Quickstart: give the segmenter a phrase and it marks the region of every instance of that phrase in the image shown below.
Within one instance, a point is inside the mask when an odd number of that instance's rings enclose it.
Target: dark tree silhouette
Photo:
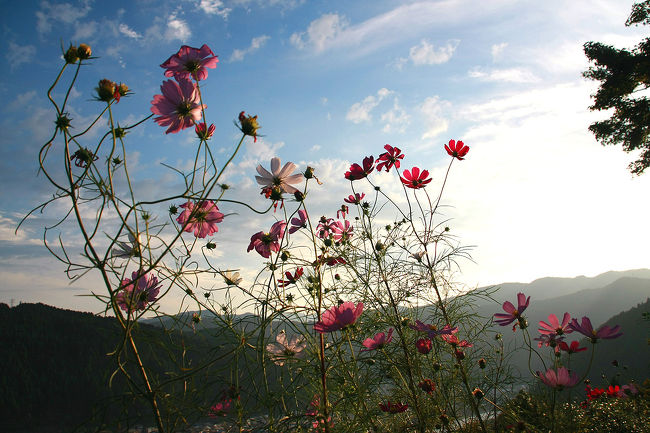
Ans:
[[[628,166],[633,174],[639,175],[650,166],[650,100],[645,96],[638,94],[650,87],[650,37],[643,40],[631,50],[617,48],[597,42],[587,42],[584,46],[585,55],[594,64],[583,73],[584,77],[601,82],[600,88],[593,96],[594,102],[590,110],[614,110],[612,118],[594,123],[588,128],[603,145],[614,145],[621,144],[626,152],[641,150],[639,158]],[[634,4],[625,25],[650,25],[650,0]]]

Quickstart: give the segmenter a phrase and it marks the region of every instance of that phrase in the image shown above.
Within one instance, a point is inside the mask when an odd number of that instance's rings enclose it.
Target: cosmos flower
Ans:
[[[165,80],[161,86],[162,95],[155,95],[151,103],[151,111],[158,116],[153,120],[161,126],[170,126],[166,131],[166,134],[179,132],[181,130],[192,126],[202,118],[202,108],[207,108],[207,105],[201,105],[199,95],[193,82],[186,79],[182,79],[177,82],[170,80]]]
[[[446,325],[442,328],[438,329],[436,325],[430,324],[425,324],[419,320],[415,320],[415,325],[409,325],[410,328],[420,332],[426,332],[429,338],[433,338],[439,335],[449,334],[453,334],[459,331],[457,327],[452,328],[448,325]]]
[[[120,241],[115,243],[117,247],[112,249],[112,256],[116,258],[123,258],[127,259],[133,257],[140,257],[140,251],[141,235],[139,234],[135,238],[131,232],[129,232],[128,235],[129,242]]]
[[[500,313],[494,314],[496,323],[502,326],[506,326],[512,323],[516,320],[519,321],[519,325],[522,329],[526,327],[525,321],[521,315],[529,305],[530,295],[527,299],[523,293],[518,293],[517,296],[518,302],[518,306],[516,309],[512,303],[508,301],[504,302],[502,307],[506,314]]]
[[[226,271],[222,272],[222,277],[223,277],[226,284],[230,286],[235,286],[239,285],[242,281],[242,279],[239,272],[234,272],[227,270],[229,271]]]
[[[383,147],[387,152],[383,153],[378,157],[377,162],[376,170],[380,171],[385,168],[387,173],[394,166],[399,169],[400,165],[400,160],[404,158],[404,154],[401,154],[401,150],[399,148],[390,146],[391,145],[387,144]]]
[[[328,238],[332,232],[332,227],[334,223],[333,218],[327,218],[323,216],[319,219],[319,223],[316,228],[316,234],[319,238],[324,239]]]
[[[178,80],[183,79],[188,79],[190,75],[197,81],[205,80],[208,76],[208,72],[206,68],[215,68],[219,60],[205,43],[201,48],[195,48],[183,45],[176,54],[172,55],[160,66],[166,70],[164,74],[167,77],[173,77]]]
[[[223,398],[223,399],[211,407],[208,415],[213,418],[226,416],[232,408],[232,399],[228,398]]]
[[[284,193],[294,194],[298,189],[290,185],[300,183],[304,177],[302,173],[292,174],[296,168],[295,164],[291,162],[287,162],[280,170],[281,160],[277,156],[271,159],[271,172],[268,171],[260,165],[256,168],[259,175],[255,177],[259,185],[272,188],[277,187]]]
[[[538,329],[541,334],[554,334],[559,336],[565,334],[573,332],[573,330],[568,326],[571,318],[569,313],[565,311],[561,325],[555,313],[548,316],[549,323],[542,321],[539,322],[539,329]]]
[[[363,159],[363,167],[356,163],[352,164],[349,170],[345,174],[345,178],[351,181],[358,180],[362,179],[366,177],[373,171],[374,167],[374,156],[368,156]]]
[[[321,315],[321,320],[314,324],[314,330],[322,334],[337,331],[355,323],[362,313],[364,305],[361,301],[356,305],[352,302],[345,302],[340,305],[332,307]]]
[[[289,233],[292,234],[301,229],[307,227],[307,215],[305,210],[301,209],[298,212],[298,216],[291,219],[291,226],[289,229]]]
[[[613,339],[619,337],[624,334],[620,330],[620,326],[618,325],[612,328],[606,325],[601,326],[597,331],[593,329],[590,319],[587,317],[583,317],[580,325],[576,319],[572,319],[569,327],[573,330],[582,334],[591,339],[592,343],[596,343],[598,339]]]
[[[343,240],[347,240],[351,238],[353,234],[353,227],[351,223],[347,220],[341,221],[340,220],[332,223],[330,226],[332,237],[335,242],[339,242]]]
[[[455,140],[450,140],[448,144],[444,146],[446,150],[449,155],[463,161],[465,155],[470,151],[469,147],[464,145],[463,141],[456,142]]]
[[[383,347],[392,341],[393,328],[390,328],[387,334],[383,332],[379,332],[372,338],[368,338],[363,341],[362,345],[366,348],[360,351],[368,351],[378,349]]]
[[[125,312],[129,313],[138,310],[144,310],[148,304],[154,302],[159,294],[161,283],[159,283],[156,276],[149,274],[145,274],[141,270],[132,272],[131,279],[125,278],[121,283],[122,288],[117,294],[115,299],[118,304]]]
[[[190,201],[179,206],[184,209],[177,219],[177,221],[181,226],[185,226],[184,231],[189,232],[193,231],[195,236],[199,238],[204,238],[218,232],[218,228],[217,224],[222,222],[224,218],[224,214],[220,212],[216,204],[208,199],[197,203]]]
[[[415,345],[418,352],[425,355],[429,353],[431,351],[432,347],[432,341],[428,338],[421,338],[416,341]]]
[[[392,402],[388,401],[385,403],[380,403],[379,406],[382,411],[385,412],[393,414],[405,412],[408,408],[408,404],[404,404],[397,402]]]
[[[579,377],[575,372],[571,372],[564,367],[559,367],[557,370],[549,369],[544,373],[537,371],[537,375],[547,386],[561,390],[565,387],[571,387],[576,385],[579,381]]]
[[[346,198],[344,198],[345,203],[356,204],[360,204],[362,199],[365,197],[365,193],[355,193],[354,195],[350,195]]]
[[[263,232],[259,232],[253,235],[247,250],[247,253],[254,249],[263,257],[269,258],[271,251],[276,252],[280,251],[280,241],[284,235],[286,225],[286,221],[278,221],[272,225],[272,227],[268,233]]]
[[[207,127],[205,122],[202,122],[195,125],[195,132],[199,139],[203,140],[207,140],[211,138],[215,130],[215,126],[216,125],[212,124],[208,127]]]
[[[431,395],[436,388],[436,385],[434,381],[430,379],[424,379],[424,380],[418,383],[418,387],[428,394],[430,394]]]
[[[427,176],[429,176],[429,172],[425,170],[420,171],[419,167],[414,167],[410,170],[404,170],[403,174],[400,178],[403,184],[407,187],[413,189],[419,189],[424,187],[433,180]]]
[[[588,349],[585,347],[579,347],[579,341],[572,341],[569,346],[566,342],[560,340],[559,345],[560,350],[564,351],[570,354],[576,353],[578,352],[585,351]]]
[[[455,348],[458,347],[472,347],[473,345],[466,340],[459,340],[457,336],[452,334],[442,334],[441,337],[443,340]]]
[[[266,350],[270,353],[269,357],[277,366],[283,366],[285,362],[294,357],[300,357],[307,345],[306,341],[302,337],[297,335],[288,340],[287,341],[286,333],[283,329],[276,337],[276,343],[271,343],[266,346]]]
[[[296,269],[296,270],[293,275],[291,272],[287,271],[285,274],[287,279],[285,280],[278,280],[278,286],[281,287],[285,287],[292,284],[295,284],[298,279],[302,276],[304,271],[302,267],[300,267]]]
[[[549,334],[543,334],[533,340],[538,341],[538,347],[540,348],[543,346],[554,348],[555,352],[559,352],[560,348],[559,344],[560,344],[565,337],[563,336],[558,336],[554,333]]]

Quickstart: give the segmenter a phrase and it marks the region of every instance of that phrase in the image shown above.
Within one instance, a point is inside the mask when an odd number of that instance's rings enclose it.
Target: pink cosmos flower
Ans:
[[[566,342],[560,340],[559,345],[560,350],[564,351],[570,354],[576,353],[578,352],[585,351],[588,349],[585,347],[579,347],[579,341],[572,341],[569,346]]]
[[[455,348],[458,347],[462,348],[463,347],[473,347],[473,345],[466,340],[461,340],[459,341],[458,337],[456,335],[448,334],[442,334],[441,337],[444,341],[448,343]]]
[[[425,355],[429,353],[431,351],[432,347],[432,341],[428,338],[421,338],[416,341],[415,345],[418,352]]]
[[[452,334],[458,332],[458,327],[451,328],[448,324],[439,330],[435,325],[431,324],[425,324],[419,320],[415,320],[415,325],[409,325],[410,328],[420,332],[427,332],[429,338],[433,338],[439,335]]]
[[[530,295],[527,299],[523,293],[518,293],[517,296],[518,302],[518,306],[516,309],[512,303],[508,301],[504,302],[502,308],[508,314],[498,313],[494,314],[496,323],[502,326],[506,326],[512,323],[516,320],[519,321],[519,325],[522,329],[526,327],[525,322],[521,314],[528,307],[530,299]]]
[[[301,209],[298,212],[298,216],[291,219],[291,226],[289,229],[289,233],[292,234],[301,229],[306,228],[307,224],[307,215],[305,210]]]
[[[569,326],[571,329],[580,333],[591,339],[592,343],[596,343],[598,339],[613,339],[619,337],[624,334],[620,330],[620,326],[618,325],[612,328],[606,325],[601,326],[597,331],[594,330],[590,320],[588,317],[583,317],[580,325],[576,319],[573,318]]]
[[[333,218],[327,218],[323,216],[319,219],[319,223],[316,228],[316,234],[319,238],[324,239],[328,238],[332,234],[334,221]]]
[[[216,68],[218,59],[207,45],[205,44],[199,49],[183,45],[176,54],[172,55],[160,66],[166,70],[164,74],[167,77],[173,77],[178,80],[181,79],[188,79],[190,75],[197,81],[205,80],[208,76],[208,72],[206,68]]]
[[[202,122],[195,125],[195,132],[199,139],[203,140],[207,140],[211,138],[215,130],[215,126],[216,125],[212,124],[208,127],[207,127],[205,122]]]
[[[337,218],[341,218],[341,217],[345,219],[346,214],[350,213],[349,212],[349,207],[346,205],[342,205],[340,209],[338,210],[337,211],[336,216],[337,214]]]
[[[448,144],[444,146],[446,150],[449,155],[463,161],[465,155],[470,151],[469,147],[464,145],[464,143],[460,139],[457,143],[455,140],[450,140]]]
[[[339,242],[343,240],[346,240],[351,238],[353,234],[353,227],[350,222],[346,220],[342,221],[338,220],[331,224],[330,228],[332,235],[332,237],[335,242]]]
[[[122,289],[116,294],[116,301],[123,310],[128,313],[138,310],[144,310],[148,304],[154,302],[159,294],[161,283],[159,283],[156,276],[149,274],[144,274],[139,270],[132,273],[131,279],[125,278],[121,283]]]
[[[408,408],[408,404],[404,404],[397,402],[392,403],[389,401],[385,402],[387,403],[380,403],[379,405],[380,409],[384,412],[387,412],[393,414],[405,412]]]
[[[216,204],[209,200],[205,200],[197,203],[190,201],[179,206],[184,209],[177,219],[177,221],[181,226],[185,226],[184,231],[189,232],[193,231],[195,236],[199,238],[204,238],[218,232],[218,228],[217,224],[222,222],[224,218],[224,214],[220,212]]]
[[[399,148],[390,146],[391,145],[387,144],[383,147],[387,152],[380,155],[377,160],[378,163],[376,167],[377,171],[381,171],[384,167],[387,173],[394,166],[399,169],[400,165],[400,160],[404,158],[404,154],[401,154],[401,150]]]
[[[404,170],[403,174],[400,178],[403,184],[407,187],[413,189],[419,189],[424,187],[433,180],[427,176],[429,176],[429,172],[426,170],[420,171],[419,167],[413,167],[410,172],[409,170]]]
[[[286,221],[278,221],[272,225],[269,233],[259,232],[253,235],[247,250],[247,253],[254,249],[263,257],[269,258],[271,251],[276,252],[280,251],[280,241],[283,237],[286,226]]]
[[[554,333],[549,334],[543,334],[533,340],[538,341],[538,347],[540,348],[543,346],[554,348],[555,352],[559,352],[560,348],[559,345],[565,337],[563,336],[558,336]]]
[[[223,398],[223,399],[211,407],[208,415],[213,418],[221,417],[225,416],[229,413],[232,408],[232,398]]]
[[[297,335],[292,337],[288,342],[286,335],[286,333],[283,329],[276,337],[276,343],[271,343],[266,346],[266,350],[271,354],[269,357],[276,365],[283,366],[285,362],[294,357],[300,357],[304,352],[302,351],[306,348],[307,344],[303,337]]]
[[[352,164],[349,170],[345,174],[345,178],[351,181],[358,180],[362,179],[366,177],[373,171],[374,167],[374,156],[368,156],[363,159],[363,167],[356,163]]]
[[[295,284],[298,279],[302,276],[304,271],[302,267],[300,267],[296,269],[296,270],[293,275],[290,271],[285,272],[286,278],[288,279],[284,280],[278,280],[278,286],[281,287],[285,287],[292,284]]]
[[[557,370],[549,369],[544,373],[537,371],[537,375],[547,386],[561,390],[565,387],[572,387],[576,385],[579,381],[579,377],[575,372],[571,372],[564,367],[559,367]]]
[[[202,108],[207,108],[207,105],[201,105],[199,95],[193,82],[187,79],[182,79],[177,82],[170,80],[165,80],[161,86],[162,95],[155,95],[151,103],[152,104],[151,111],[159,116],[153,119],[161,126],[169,126],[165,133],[175,133],[181,130],[192,126],[201,119],[202,114],[201,112]]]
[[[347,263],[345,259],[339,256],[327,256],[319,255],[317,259],[311,265],[315,266],[320,263],[321,264],[326,264],[329,266],[334,266],[340,264],[345,264]]]
[[[390,328],[387,335],[383,332],[379,332],[372,338],[368,338],[363,341],[362,345],[366,348],[360,351],[368,351],[378,349],[383,347],[392,341],[393,328]]]
[[[322,334],[337,331],[355,323],[362,313],[364,305],[361,301],[356,306],[351,302],[345,302],[340,305],[332,307],[321,315],[321,320],[314,324],[314,330]]]
[[[360,204],[362,199],[365,197],[365,193],[355,193],[354,195],[350,195],[346,198],[344,198],[344,201],[351,204]]]
[[[548,316],[549,323],[542,321],[539,322],[539,329],[538,329],[541,334],[554,334],[559,336],[565,334],[573,332],[573,330],[568,327],[571,318],[569,313],[565,311],[561,325],[556,315],[552,314]]]
[[[278,187],[282,193],[293,194],[299,190],[291,185],[296,184],[301,182],[304,176],[302,173],[294,174],[290,174],[296,169],[296,165],[291,162],[286,163],[280,170],[281,160],[277,156],[271,159],[271,172],[268,171],[260,165],[258,165],[257,170],[260,176],[254,176],[259,184],[266,188],[270,187],[271,188]]]

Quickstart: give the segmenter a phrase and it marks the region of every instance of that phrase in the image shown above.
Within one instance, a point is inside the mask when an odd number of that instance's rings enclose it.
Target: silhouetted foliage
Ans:
[[[621,144],[626,152],[641,150],[639,158],[630,164],[629,168],[632,173],[639,175],[650,165],[650,102],[646,96],[637,96],[638,93],[650,87],[650,38],[646,38],[631,50],[617,48],[597,42],[587,42],[584,46],[585,56],[595,64],[583,73],[584,77],[601,82],[600,88],[593,96],[594,102],[590,110],[603,110],[614,109],[614,113],[609,119],[593,123],[589,129],[603,145],[614,145]],[[632,12],[625,25],[650,25],[650,0],[633,4]]]

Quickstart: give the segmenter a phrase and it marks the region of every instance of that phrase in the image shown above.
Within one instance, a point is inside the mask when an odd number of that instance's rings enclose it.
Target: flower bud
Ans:
[[[305,196],[301,191],[297,191],[294,193],[294,197],[297,202],[301,202],[304,201]]]
[[[178,213],[178,209],[175,205],[171,205],[169,209],[169,213],[172,215],[176,215],[177,211]]]
[[[257,115],[253,116],[246,116],[243,110],[239,115],[239,121],[241,126],[241,130],[243,134],[254,137],[255,143],[257,139],[257,131],[260,127],[257,121]]]
[[[110,102],[114,98],[116,91],[116,84],[112,81],[107,79],[103,79],[99,81],[98,85],[95,89],[97,93],[98,99],[105,102]]]
[[[84,43],[81,43],[77,49],[77,53],[79,58],[83,60],[88,59],[92,55],[92,51],[90,46]]]
[[[197,313],[193,313],[192,320],[193,322],[198,324],[201,320],[201,318]]]
[[[481,388],[475,388],[472,393],[477,400],[479,400],[483,398],[484,394],[482,390],[479,389]]]
[[[210,250],[212,250],[216,248],[216,244],[212,242],[208,242],[206,245],[206,248]]]
[[[485,369],[486,365],[486,360],[483,358],[482,358],[478,360],[479,367],[482,369]]]
[[[76,47],[72,45],[71,44],[69,48],[68,49],[64,54],[64,60],[65,60],[67,64],[72,64],[76,63],[79,59],[79,56],[78,51]]]
[[[310,179],[314,178],[314,168],[309,166],[308,166],[305,171],[304,176],[306,179]]]

